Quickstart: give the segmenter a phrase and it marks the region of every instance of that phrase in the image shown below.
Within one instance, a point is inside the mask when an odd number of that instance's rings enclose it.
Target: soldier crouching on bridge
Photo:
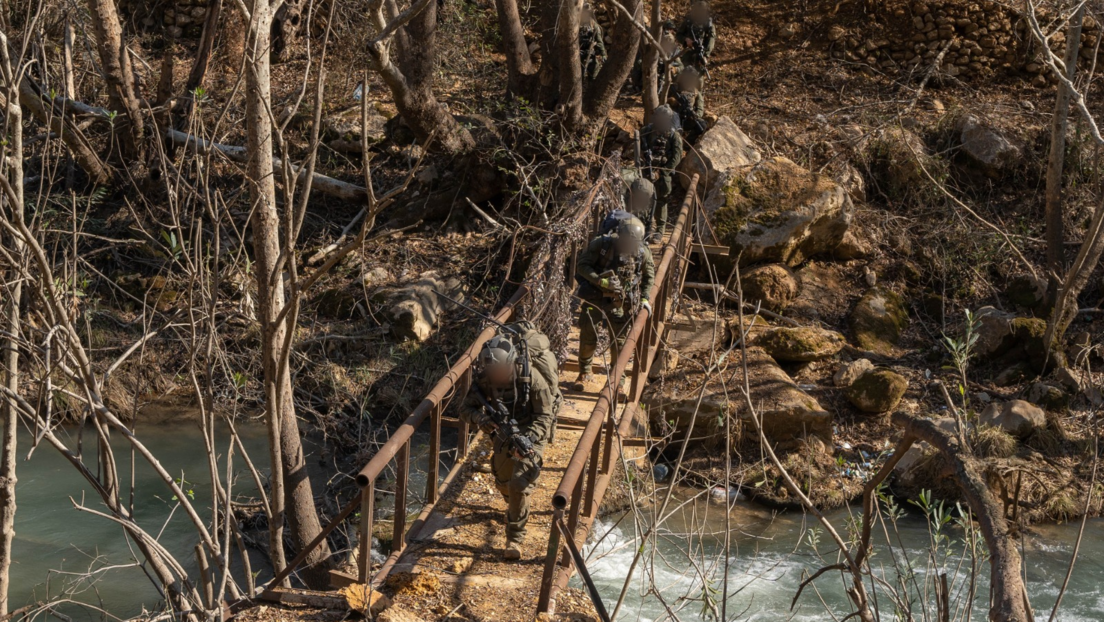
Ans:
[[[636,312],[642,307],[651,312],[651,306],[647,297],[655,278],[654,262],[650,250],[644,242],[645,232],[643,223],[635,216],[620,221],[613,234],[601,235],[592,240],[577,261],[577,279],[580,283],[579,295],[583,300],[579,323],[580,327],[579,360],[580,373],[572,388],[578,391],[585,391],[586,384],[592,377],[592,364],[598,341],[598,325],[605,325],[610,335],[610,355],[611,367],[618,357]]]
[[[463,421],[476,426],[493,437],[492,466],[496,487],[507,503],[505,560],[520,560],[529,514],[529,497],[541,472],[543,452],[554,436],[556,416],[562,401],[558,385],[558,369],[547,338],[528,323],[512,324],[516,334],[503,331],[488,341],[481,350],[471,388],[461,408],[460,416]]]

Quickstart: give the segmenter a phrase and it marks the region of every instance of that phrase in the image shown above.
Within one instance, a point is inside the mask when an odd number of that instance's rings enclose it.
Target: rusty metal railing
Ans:
[[[321,531],[317,536],[277,573],[261,597],[274,598],[273,589],[278,586],[339,526],[359,508],[357,581],[362,584],[370,583],[377,585],[384,580],[401,556],[408,542],[416,539],[423,524],[435,507],[438,499],[448,491],[465,461],[471,440],[469,426],[461,421],[458,425],[457,455],[453,467],[439,484],[439,474],[443,416],[453,400],[466,394],[471,381],[472,367],[483,344],[496,333],[493,324],[483,330],[355,477],[359,492]],[[382,566],[373,574],[371,570],[371,543],[375,517],[375,494],[378,480],[393,460],[395,464],[394,514],[392,528],[392,551]],[[417,518],[408,525],[406,507],[410,471],[411,441],[415,433],[428,419],[429,423],[429,468],[426,480],[426,503]],[[524,301],[531,295],[547,296],[542,282],[525,282],[493,317],[498,323],[505,323],[514,319]],[[570,221],[579,225],[600,219],[602,215],[593,213],[600,202],[599,198],[609,191],[608,184],[600,180],[586,195]]]
[[[653,315],[643,309],[638,313],[582,433],[571,459],[552,499],[553,521],[538,602],[538,612],[549,612],[553,607],[556,595],[567,583],[576,568],[556,526],[566,520],[566,533],[573,534],[573,545],[580,547],[585,543],[609,483],[616,460],[620,458],[621,446],[618,440],[626,437],[637,412],[650,369],[659,350],[669,314],[682,291],[685,280],[693,236],[691,231],[698,202],[696,194],[698,176],[694,175],[670,237],[664,248],[649,298],[652,302]],[[617,419],[617,390],[631,360],[635,361],[631,370],[627,404]]]

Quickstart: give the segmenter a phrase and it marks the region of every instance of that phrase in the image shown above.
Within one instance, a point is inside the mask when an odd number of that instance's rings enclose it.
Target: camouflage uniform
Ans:
[[[657,201],[656,210],[646,223],[650,234],[654,232],[663,235],[667,224],[667,203],[673,189],[673,176],[683,156],[683,145],[681,136],[673,128],[665,134],[659,134],[650,123],[641,130],[640,137],[642,160],[641,165],[647,178],[655,184]]]
[[[584,76],[592,81],[598,74],[607,57],[607,53],[604,41],[604,34],[600,25],[595,21],[591,26],[582,26],[579,31],[580,54]]]
[[[688,40],[694,45],[688,47],[681,57],[686,65],[696,67],[704,76],[708,65],[708,60],[712,53],[716,42],[716,29],[711,17],[705,25],[696,25],[691,18],[686,17],[678,29],[677,36],[679,43],[685,45]]]
[[[643,244],[634,256],[626,257],[620,256],[615,249],[615,238],[611,235],[602,235],[592,240],[577,260],[577,273],[583,282],[580,288],[580,296],[583,300],[580,318],[580,334],[579,357],[580,374],[590,374],[598,340],[597,326],[605,324],[610,336],[610,357],[611,365],[617,358],[627,336],[627,331],[641,300],[646,299],[655,277],[654,260],[648,247]],[[603,294],[601,274],[610,270],[614,271],[625,290],[624,299],[620,302]]]
[[[679,115],[685,136],[685,142],[694,145],[706,129],[704,118],[705,111],[704,97],[700,90],[693,91],[682,91],[674,93],[669,100],[672,109]]]
[[[528,403],[521,403],[521,390],[516,380],[512,387],[498,388],[490,386],[481,378],[474,379],[489,401],[502,400],[522,431],[533,443],[536,455],[516,460],[506,448],[501,434],[494,434],[492,464],[496,487],[508,505],[506,516],[506,534],[508,543],[522,544],[530,512],[529,497],[541,472],[543,451],[553,441],[557,414],[562,402],[558,387],[553,389],[542,376],[534,370],[531,375]],[[479,425],[484,416],[482,403],[470,390],[460,410],[460,418],[470,424]]]

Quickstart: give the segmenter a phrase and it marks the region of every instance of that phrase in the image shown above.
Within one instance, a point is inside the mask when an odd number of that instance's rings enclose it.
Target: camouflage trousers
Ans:
[[[536,457],[524,460],[516,460],[505,447],[505,443],[496,436],[493,447],[492,466],[497,489],[507,503],[506,522],[506,534],[508,543],[521,544],[524,538],[530,513],[529,497],[535,488],[535,484],[540,474],[545,443],[535,443]]]
[[[668,216],[668,204],[673,188],[674,172],[666,172],[661,174],[653,181],[656,192],[655,203],[647,224],[648,233],[657,233],[661,236],[665,234]]]
[[[605,327],[610,337],[610,350],[609,363],[611,367],[617,359],[621,348],[625,342],[632,315],[630,311],[620,308],[614,304],[583,301],[579,323],[580,330],[579,351],[579,361],[580,373],[587,374],[591,373],[598,342],[598,326]]]

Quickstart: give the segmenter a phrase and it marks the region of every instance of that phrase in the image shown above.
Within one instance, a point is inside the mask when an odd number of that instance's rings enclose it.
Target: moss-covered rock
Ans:
[[[893,371],[885,368],[877,368],[865,373],[852,383],[845,394],[848,399],[859,410],[870,413],[882,413],[890,411],[897,406],[908,387],[907,379]]]
[[[808,362],[826,359],[837,354],[845,344],[844,336],[836,332],[816,327],[784,327],[771,330],[765,333],[756,340],[756,344],[764,349],[771,357],[780,362]]]
[[[764,307],[771,310],[780,311],[786,308],[793,299],[797,296],[799,287],[793,272],[786,266],[781,264],[772,264],[753,268],[740,274],[744,299],[752,303],[761,302]]]
[[[1026,395],[1027,401],[1039,406],[1046,410],[1059,413],[1063,413],[1069,410],[1070,398],[1069,394],[1060,387],[1050,383],[1040,381],[1032,384],[1029,388]]]
[[[925,190],[933,186],[924,171],[938,179],[946,167],[941,161],[931,155],[927,147],[919,136],[900,127],[890,127],[881,132],[870,142],[866,156],[878,187],[888,198],[896,200],[915,198],[924,194]]]
[[[713,188],[706,202],[706,211],[710,214],[718,241],[730,247],[730,257],[739,257],[743,265],[767,262],[778,262],[794,266],[819,253],[828,253],[839,245],[851,222],[852,204],[847,192],[828,177],[807,170],[782,156],[761,161],[755,166],[731,172]]]
[[[1048,353],[1043,341],[1046,329],[1046,321],[1038,318],[1016,318],[1010,322],[1011,333],[1014,349],[1021,350],[1027,361],[1034,371],[1041,374],[1057,367],[1066,367],[1066,359],[1064,353],[1058,345]]]
[[[850,325],[858,345],[865,349],[883,353],[890,352],[899,342],[901,334],[908,324],[909,318],[904,302],[897,293],[882,287],[875,287],[868,290],[856,305],[850,317]]]

